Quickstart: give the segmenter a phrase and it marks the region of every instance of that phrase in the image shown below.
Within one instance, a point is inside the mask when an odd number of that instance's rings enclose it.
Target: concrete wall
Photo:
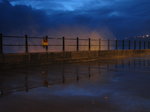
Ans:
[[[40,65],[54,63],[71,62],[75,62],[86,61],[102,59],[106,58],[110,59],[111,58],[118,58],[134,56],[139,56],[148,55],[150,54],[150,50],[112,50],[108,51],[87,51],[73,52],[69,52],[51,53],[38,53],[20,54],[8,54],[0,55],[0,68],[11,67],[21,66],[32,65]]]

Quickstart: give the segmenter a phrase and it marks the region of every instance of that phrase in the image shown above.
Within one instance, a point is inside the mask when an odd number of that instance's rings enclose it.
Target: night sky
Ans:
[[[37,35],[62,35],[66,34],[70,35],[79,36],[84,33],[86,36],[87,32],[94,32],[116,38],[121,38],[133,36],[146,34],[150,34],[150,0],[0,0],[0,32],[7,34],[13,34],[20,35],[24,34]]]

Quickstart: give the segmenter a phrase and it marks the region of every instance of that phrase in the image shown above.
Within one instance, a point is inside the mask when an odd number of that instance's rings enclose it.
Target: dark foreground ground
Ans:
[[[145,57],[132,58],[128,59],[108,60],[84,63],[68,64],[61,64],[29,68],[0,71],[0,112],[150,112],[150,56]]]

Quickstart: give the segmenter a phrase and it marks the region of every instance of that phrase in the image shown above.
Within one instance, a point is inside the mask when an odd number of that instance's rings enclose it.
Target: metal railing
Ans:
[[[21,36],[8,36],[1,34],[0,35],[0,54],[8,53],[14,51],[17,53],[20,52],[16,49],[11,49],[14,47],[20,49],[22,53],[29,53],[34,51],[33,46],[34,47],[39,47],[35,50],[36,51],[39,52],[37,49],[45,50],[43,51],[46,52],[55,52],[60,51],[58,52],[73,51],[89,51],[98,50],[96,51],[105,50],[120,50],[135,49],[133,50],[140,49],[150,49],[150,41],[148,40],[109,40],[111,39],[106,40],[89,38],[85,38],[85,39],[77,37],[75,38],[68,38],[64,37],[58,38],[50,37],[46,36],[42,37],[32,37],[27,35]],[[45,38],[46,37],[48,40],[48,44],[47,46],[43,46],[42,43],[43,38]],[[53,47],[53,50],[50,49]]]

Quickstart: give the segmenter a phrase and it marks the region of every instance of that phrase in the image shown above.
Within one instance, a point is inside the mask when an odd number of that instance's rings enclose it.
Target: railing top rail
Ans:
[[[89,39],[85,39],[79,38],[79,40],[87,40]]]
[[[77,40],[77,38],[65,38],[65,40]]]
[[[46,36],[39,37],[35,36],[36,37],[29,36],[28,38],[41,39],[45,38]],[[57,39],[59,38],[51,37],[47,36],[48,39]]]
[[[24,38],[24,36],[8,36],[10,35],[6,36],[8,35],[3,35],[3,37],[8,38]]]
[[[126,41],[130,41],[128,40],[133,41],[150,41],[150,39],[108,39],[94,38],[90,38],[91,37],[88,38],[82,38],[78,37],[79,40],[88,40],[89,38],[92,40],[90,41],[95,41],[99,40],[104,41],[109,41],[107,40],[112,41],[116,41],[114,40],[120,41],[125,40]],[[26,36],[24,35],[25,36],[15,35],[17,36],[13,35],[12,36],[10,35],[2,35],[3,37],[8,38],[23,38]],[[40,39],[40,38],[42,39],[47,36],[31,36],[27,35],[28,37],[29,38]],[[62,39],[63,35],[62,37],[55,38],[54,36],[48,36],[47,34],[48,39]],[[68,38],[65,37],[65,40],[75,40],[78,38],[70,38],[66,37]]]

